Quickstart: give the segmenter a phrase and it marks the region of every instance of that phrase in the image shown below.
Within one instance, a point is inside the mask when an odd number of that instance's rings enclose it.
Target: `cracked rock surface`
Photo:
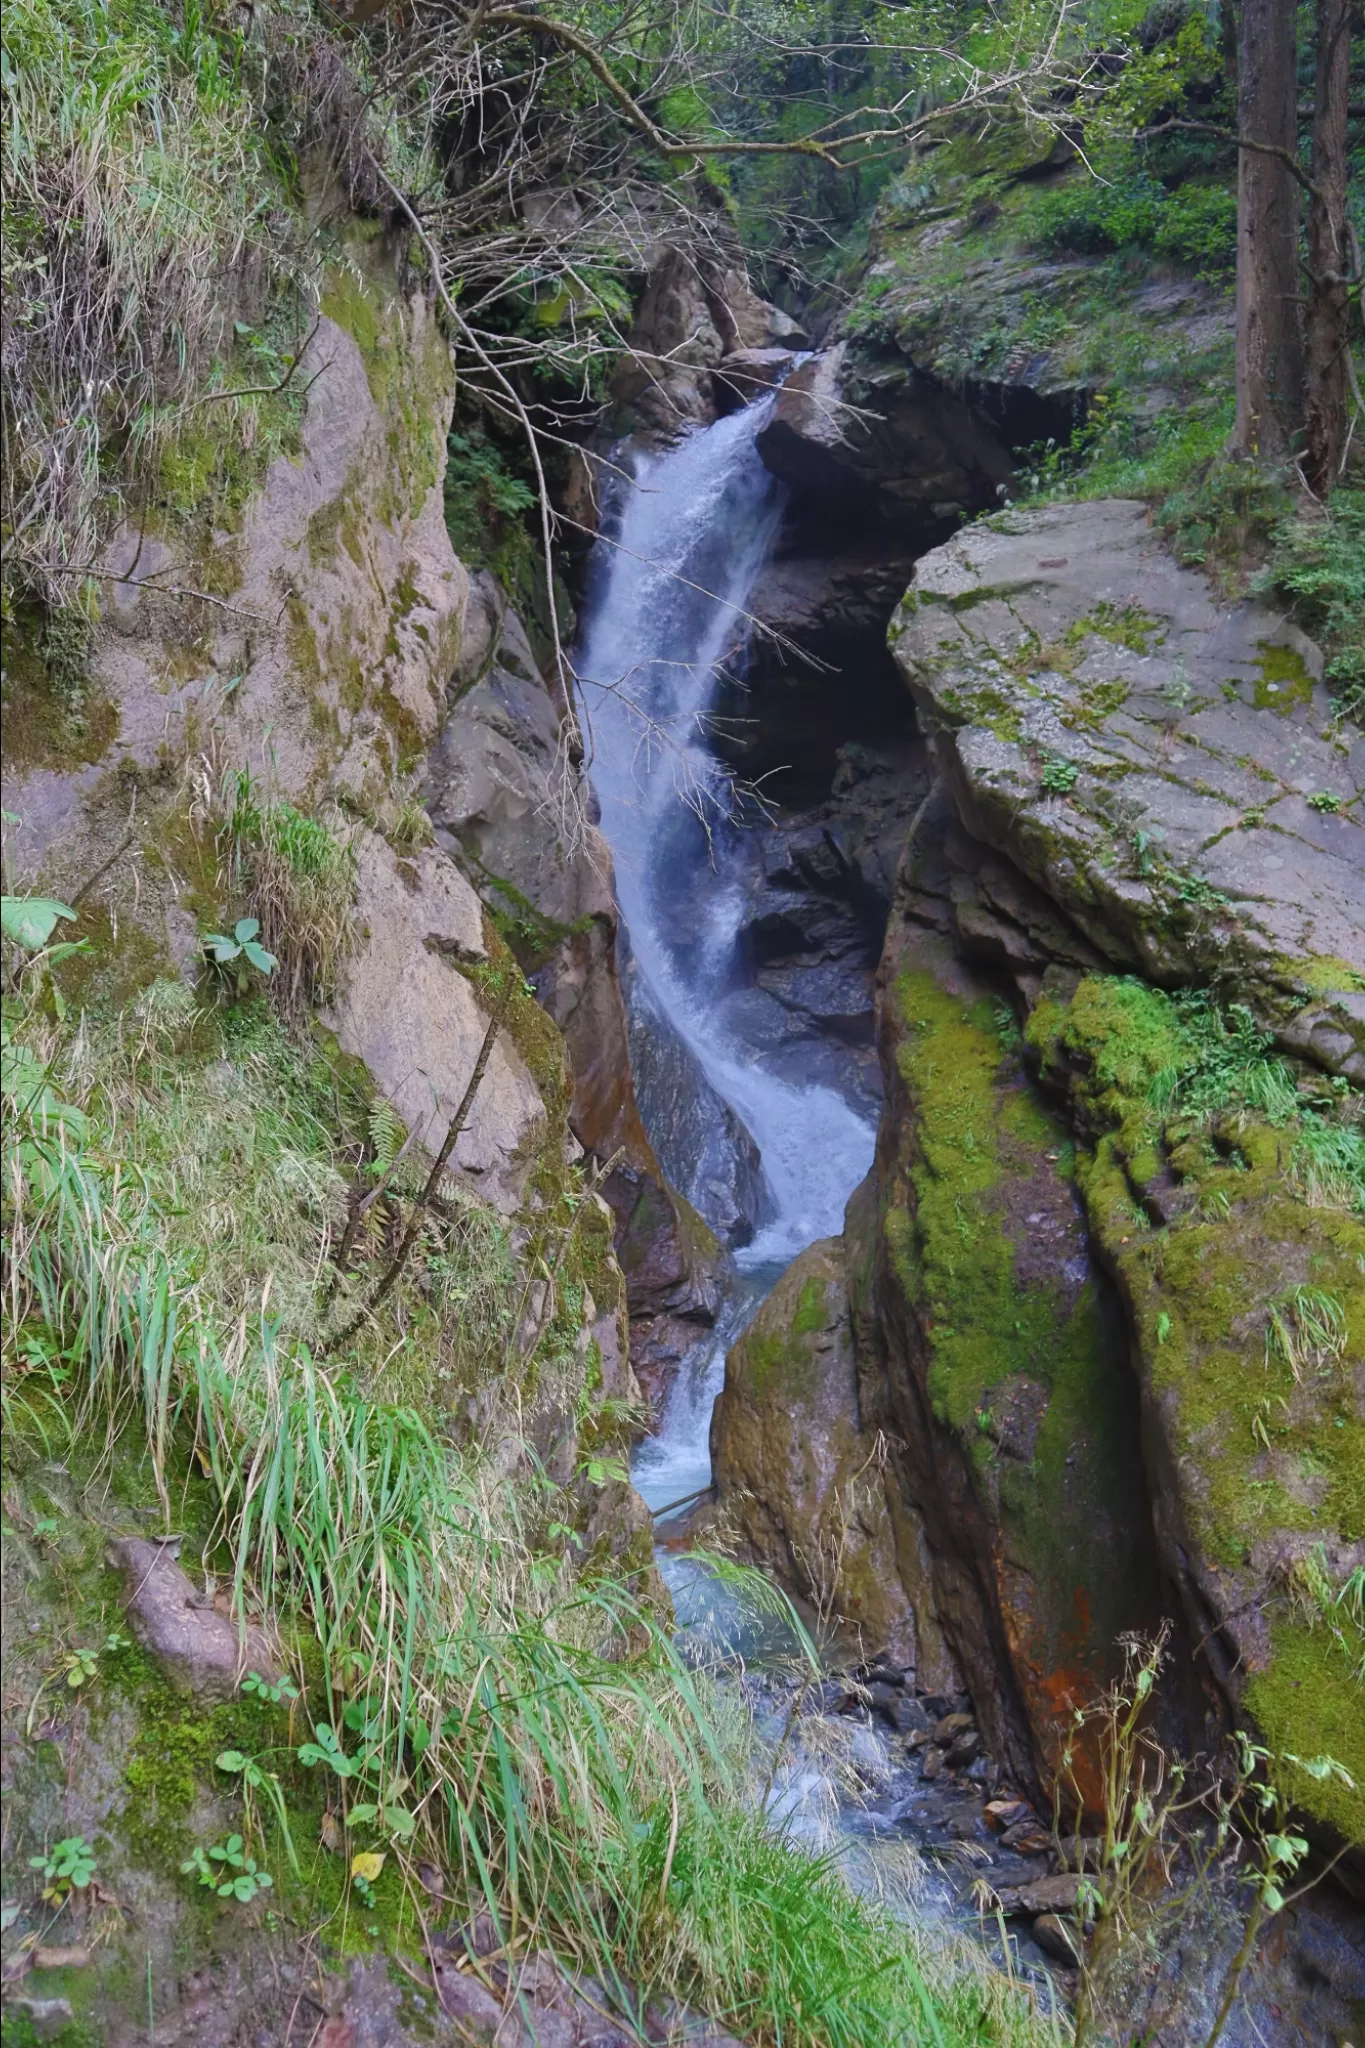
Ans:
[[[1141,503],[1113,500],[1004,515],[963,533],[922,561],[892,625],[892,643],[963,820],[977,838],[1006,856],[1070,918],[1078,937],[1115,967],[1135,970],[1166,986],[1236,979],[1285,1046],[1358,1083],[1365,1079],[1365,738],[1333,723],[1316,647],[1278,613],[1254,602],[1223,604],[1200,572],[1180,567],[1149,531]]]

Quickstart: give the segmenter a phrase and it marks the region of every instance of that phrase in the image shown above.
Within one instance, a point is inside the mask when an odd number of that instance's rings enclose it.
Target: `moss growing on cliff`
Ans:
[[[1068,1172],[1068,1135],[1029,1088],[1017,1061],[1017,1034],[993,1002],[963,1000],[927,971],[899,975],[892,990],[902,1034],[895,1057],[912,1113],[906,1208],[892,1207],[884,1222],[893,1273],[922,1327],[928,1395],[940,1422],[954,1433],[1000,1528],[1010,1568],[1000,1594],[1029,1679],[1059,1707],[1101,1683],[1116,1638],[1147,1600],[1146,1514],[1139,1463],[1133,1454],[1133,1403],[1116,1322],[1092,1280],[1074,1274],[1085,1253]]]
[[[1274,1747],[1303,1756],[1332,1754],[1357,1777],[1358,1790],[1296,1774],[1293,1789],[1308,1810],[1349,1836],[1365,1837],[1360,1682],[1326,1631],[1300,1612],[1294,1596],[1295,1563],[1320,1543],[1335,1557],[1365,1536],[1365,1420],[1351,1373],[1365,1343],[1365,1220],[1351,1211],[1348,1179],[1336,1204],[1318,1191],[1311,1202],[1295,1186],[1304,1130],[1351,1129],[1354,1104],[1346,1097],[1318,1110],[1295,1092],[1289,1070],[1271,1061],[1248,1018],[1221,1019],[1203,998],[1174,999],[1131,980],[1089,975],[1068,1000],[1046,999],[1034,1012],[1027,1035],[1048,1076],[1069,1088],[1081,1127],[1091,1135],[1077,1168],[1090,1222],[1126,1301],[1149,1411],[1163,1443],[1181,1539],[1211,1608],[1232,1629],[1243,1667],[1233,1686]]]

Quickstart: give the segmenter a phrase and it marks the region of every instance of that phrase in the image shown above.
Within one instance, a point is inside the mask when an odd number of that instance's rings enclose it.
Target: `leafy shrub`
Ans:
[[[1076,177],[1034,197],[1023,215],[1024,232],[1039,245],[1050,250],[1095,254],[1131,248],[1145,249],[1211,276],[1228,272],[1235,258],[1236,194],[1220,186],[1186,185],[1170,191],[1146,169],[1129,167],[1112,173]]]
[[[1328,653],[1327,678],[1340,711],[1365,724],[1365,489],[1341,485],[1333,494],[1322,512],[1310,519],[1295,515],[1282,521],[1273,531],[1271,556],[1260,582],[1260,587],[1288,599],[1305,628],[1322,639]]]
[[[1156,216],[1151,246],[1161,255],[1211,276],[1227,272],[1234,263],[1237,205],[1235,192],[1216,186],[1185,186],[1166,194]]]

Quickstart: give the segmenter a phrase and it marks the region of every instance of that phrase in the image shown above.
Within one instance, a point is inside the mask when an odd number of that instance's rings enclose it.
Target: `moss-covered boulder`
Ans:
[[[1148,1623],[1156,1611],[1155,1558],[1137,1431],[1137,1403],[1113,1292],[1089,1257],[1067,1130],[1030,1083],[1012,1010],[915,913],[923,910],[913,855],[904,874],[883,968],[882,1055],[889,1096],[878,1152],[876,1225],[855,1293],[866,1374],[879,1385],[899,1492],[927,1529],[937,1607],[992,1745],[1025,1784],[1057,1763],[1073,1707],[1093,1697],[1114,1671],[1119,1633]]]
[[[1301,1760],[1332,1757],[1355,1781],[1317,1777],[1289,1762],[1278,1767],[1306,1809],[1348,1841],[1365,1842],[1365,1624],[1358,1590],[1365,1567],[1365,1184],[1330,1170],[1334,1149],[1322,1136],[1351,1126],[1274,1100],[1264,1060],[1239,1091],[1232,1062],[1202,1068],[1190,1011],[1132,977],[1057,977],[1028,1021],[1028,1040],[1046,1079],[1065,1095],[1082,1142],[1076,1171],[1092,1233],[1123,1297],[1143,1399],[1143,1425],[1163,1568],[1181,1595],[1192,1636],[1226,1696],[1255,1723],[1272,1751]]]
[[[886,1653],[931,1686],[948,1677],[942,1643],[915,1553],[918,1532],[888,1499],[883,1445],[862,1419],[842,1239],[826,1239],[811,1246],[789,1267],[727,1359],[725,1382],[712,1419],[712,1458],[719,1508],[746,1551],[823,1619],[851,1623],[869,1654]]]
[[[1149,531],[1143,506],[1112,500],[1000,515],[924,557],[892,626],[893,645],[964,825],[1045,895],[1103,960],[1167,985],[1232,984],[1277,1031],[1283,1045],[1354,1081],[1365,1082],[1365,741],[1333,722],[1316,648],[1282,618],[1253,602],[1223,605],[1201,573],[1180,567]]]

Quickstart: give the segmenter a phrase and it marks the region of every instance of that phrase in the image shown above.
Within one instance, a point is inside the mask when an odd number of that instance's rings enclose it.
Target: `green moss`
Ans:
[[[1296,708],[1311,704],[1313,693],[1313,680],[1301,656],[1289,647],[1260,640],[1258,668],[1259,674],[1254,693],[1256,708],[1273,710],[1283,717],[1290,716]]]
[[[1297,990],[1312,994],[1365,993],[1365,973],[1345,960],[1331,956],[1312,956],[1305,958],[1277,958],[1270,969],[1278,979],[1283,979]]]
[[[17,775],[33,767],[67,772],[102,760],[119,734],[120,711],[111,700],[92,694],[85,662],[89,647],[89,622],[74,606],[45,621],[34,606],[22,605],[0,623],[5,761],[8,771]],[[83,653],[76,671],[63,664],[58,643],[75,633]]]
[[[1071,1154],[1064,1130],[1029,1087],[1018,1064],[1017,1039],[990,1002],[969,1003],[943,988],[931,972],[899,976],[892,991],[904,1034],[895,1056],[913,1108],[913,1149],[906,1165],[907,1203],[890,1205],[882,1223],[890,1262],[925,1337],[928,1394],[938,1420],[955,1434],[996,1504],[1008,1556],[1035,1584],[1029,1614],[1019,1627],[1034,1639],[1037,1669],[1055,1672],[1062,1690],[1094,1681],[1146,1583],[1145,1512],[1131,1446],[1133,1390],[1113,1366],[1120,1349],[1113,1308],[1089,1280],[1077,1287],[1063,1277],[1062,1262],[1032,1272],[1026,1255],[1040,1206],[1069,1217]]]
[[[807,1274],[796,1293],[794,1270],[778,1285],[732,1353],[731,1378],[746,1406],[761,1406],[773,1396],[783,1404],[809,1404],[818,1384],[816,1339],[829,1328],[828,1284],[819,1272]]]
[[[354,340],[363,360],[372,396],[378,406],[383,407],[387,401],[391,372],[385,315],[377,294],[362,278],[357,268],[343,262],[328,270],[320,301],[322,312]]]
[[[1163,643],[1165,635],[1159,621],[1136,604],[1119,606],[1103,599],[1088,613],[1074,622],[1065,635],[1065,645],[1078,648],[1091,633],[1141,656],[1147,656]]]
[[[1254,1560],[1274,1555],[1285,1537],[1351,1543],[1365,1530],[1365,1430],[1346,1365],[1365,1346],[1365,1222],[1340,1210],[1307,1207],[1289,1178],[1300,1129],[1291,1088],[1282,1122],[1271,1124],[1223,1084],[1219,1063],[1254,1058],[1260,1041],[1245,1019],[1227,1024],[1200,998],[1173,999],[1130,979],[1084,977],[1068,1003],[1051,996],[1035,1010],[1028,1034],[1046,1075],[1068,1087],[1090,1141],[1077,1166],[1091,1226],[1125,1296],[1144,1383],[1179,1482],[1180,1509],[1193,1549],[1274,1616],[1271,1663],[1247,1683],[1246,1704],[1273,1746],[1302,1755],[1336,1754],[1347,1729],[1365,1725],[1346,1663],[1325,1661],[1329,1632],[1317,1638],[1292,1620],[1284,1588]],[[1332,1298],[1343,1332],[1342,1357],[1290,1360],[1269,1339],[1271,1309],[1307,1284]],[[1310,1812],[1343,1828],[1361,1796],[1299,1774],[1294,1789]],[[1157,1074],[1186,1078],[1152,1095]],[[1199,1108],[1203,1089],[1228,1106]]]
[[[1355,1783],[1352,1790],[1333,1777],[1323,1782],[1283,1761],[1274,1767],[1271,1775],[1308,1809],[1354,1844],[1365,1844],[1365,1694],[1344,1663],[1328,1631],[1285,1621],[1272,1626],[1270,1667],[1249,1678],[1245,1701],[1272,1751],[1310,1761],[1326,1756],[1343,1766]]]

